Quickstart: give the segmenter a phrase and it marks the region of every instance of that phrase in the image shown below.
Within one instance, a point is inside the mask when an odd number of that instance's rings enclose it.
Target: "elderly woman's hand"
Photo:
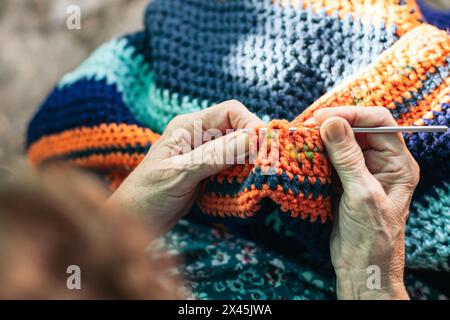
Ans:
[[[387,109],[379,107],[368,108],[356,107],[339,107],[319,110],[314,113],[314,120],[321,125],[321,135],[332,163],[340,179],[342,186],[342,195],[337,198],[335,217],[330,245],[332,262],[336,272],[338,298],[347,299],[356,299],[360,298],[399,299],[408,298],[403,281],[404,259],[404,239],[405,225],[411,198],[419,179],[419,167],[406,147],[401,134],[354,134],[350,126],[393,126],[397,125]]]
[[[188,212],[195,200],[198,190],[199,182],[209,176],[216,174],[240,160],[245,159],[248,152],[248,136],[238,129],[250,128],[265,124],[240,103],[234,99],[198,112],[179,116],[171,121],[161,137],[138,166],[121,185],[117,191],[111,197],[107,205],[116,205],[149,216],[153,225],[161,232],[166,231]],[[205,139],[209,140],[212,134],[214,140],[203,143]],[[234,155],[231,160],[226,159],[226,155]],[[233,131],[226,135],[227,131]]]

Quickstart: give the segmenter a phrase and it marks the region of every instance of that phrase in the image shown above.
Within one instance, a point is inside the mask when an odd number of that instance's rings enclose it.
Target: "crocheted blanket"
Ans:
[[[204,182],[202,195],[197,203],[201,213],[193,212],[193,218],[224,223],[233,231],[264,243],[277,244],[284,248],[301,246],[321,258],[327,258],[331,213],[330,197],[331,169],[318,132],[303,125],[315,109],[342,105],[381,106],[388,108],[400,125],[450,125],[450,37],[448,33],[423,23],[414,1],[392,0],[381,1],[319,0],[231,0],[221,1],[189,0],[152,0],[145,12],[145,30],[112,40],[99,48],[78,68],[64,77],[40,107],[30,123],[27,138],[28,157],[35,166],[51,161],[65,160],[108,176],[114,188],[136,167],[171,119],[177,115],[196,111],[228,99],[237,99],[268,123],[268,128],[279,129],[280,165],[275,174],[264,175],[271,168],[259,157],[255,164],[238,165]],[[450,271],[450,247],[450,134],[404,134],[408,147],[421,167],[421,181],[413,200],[406,231],[407,267]],[[288,126],[299,126],[298,132],[288,133]]]

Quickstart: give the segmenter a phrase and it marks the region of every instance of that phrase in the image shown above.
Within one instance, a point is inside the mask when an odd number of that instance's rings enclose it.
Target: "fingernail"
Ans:
[[[304,122],[304,125],[312,125],[316,124],[316,119],[315,121],[314,117],[312,117],[308,119]]]
[[[325,109],[318,109],[313,112],[313,117],[319,116]]]
[[[346,120],[336,119],[332,119],[325,124],[326,126],[326,135],[327,139],[331,142],[340,142],[346,139],[347,135],[347,133],[344,122]]]

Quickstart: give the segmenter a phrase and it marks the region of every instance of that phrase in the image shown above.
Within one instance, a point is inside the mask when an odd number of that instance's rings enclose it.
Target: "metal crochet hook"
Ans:
[[[432,132],[443,133],[448,131],[448,126],[385,126],[381,127],[352,127],[353,132],[358,133],[389,133],[408,132],[413,133],[428,132]],[[295,132],[299,128],[293,127],[289,128],[289,132]],[[261,128],[262,131],[267,131],[267,128]],[[315,127],[316,129],[320,129],[320,127]]]

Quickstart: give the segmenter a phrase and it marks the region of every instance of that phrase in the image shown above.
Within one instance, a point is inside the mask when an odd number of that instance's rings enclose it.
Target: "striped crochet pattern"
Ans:
[[[191,213],[194,218],[223,223],[232,231],[262,242],[275,242],[287,247],[303,247],[319,257],[328,258],[328,242],[331,223],[331,168],[317,130],[303,125],[316,109],[342,105],[383,106],[389,109],[400,125],[450,125],[450,36],[445,32],[422,22],[414,1],[394,0],[377,1],[323,0],[234,0],[216,1],[194,0],[152,0],[146,9],[144,30],[112,40],[99,48],[75,70],[64,76],[40,107],[31,121],[27,135],[27,150],[30,161],[36,166],[57,160],[70,162],[84,168],[96,171],[108,178],[114,189],[138,165],[171,119],[180,114],[194,112],[229,99],[238,99],[281,134],[276,142],[266,138],[264,148],[271,148],[273,143],[279,143],[281,157],[276,171],[266,175],[271,168],[266,159],[259,155],[255,164],[237,165],[205,181],[197,209]],[[409,267],[449,270],[450,248],[449,186],[450,134],[405,134],[405,141],[421,167],[421,181],[415,195],[406,231],[407,263]],[[288,133],[288,126],[299,126],[298,132]]]
[[[289,123],[285,121],[274,120],[268,124],[268,130],[263,139],[259,155],[254,165],[238,165],[206,180],[203,186],[202,195],[199,200],[199,206],[206,213],[222,217],[231,216],[237,216],[241,218],[249,218],[260,210],[260,203],[263,198],[267,197],[279,205],[282,211],[289,211],[292,217],[304,219],[308,218],[312,221],[319,219],[324,222],[331,217],[330,189],[331,185],[331,165],[327,159],[318,129],[301,126],[296,132],[289,132]],[[279,152],[279,158],[277,168],[272,167],[273,161],[270,157],[270,148],[276,148]],[[271,136],[271,132],[277,132],[277,138]]]

